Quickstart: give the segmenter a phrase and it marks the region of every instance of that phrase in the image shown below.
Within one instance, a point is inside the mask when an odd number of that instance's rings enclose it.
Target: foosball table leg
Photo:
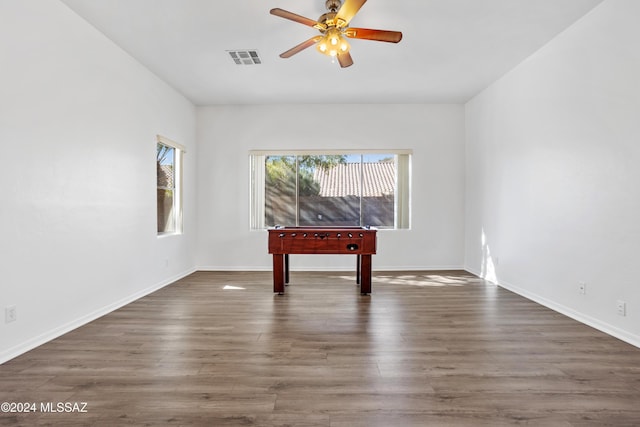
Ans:
[[[284,282],[284,256],[281,254],[273,254],[273,291],[276,292],[280,295],[284,294],[285,289]]]
[[[371,255],[361,255],[360,269],[361,279],[361,294],[370,294],[372,291],[372,268]]]

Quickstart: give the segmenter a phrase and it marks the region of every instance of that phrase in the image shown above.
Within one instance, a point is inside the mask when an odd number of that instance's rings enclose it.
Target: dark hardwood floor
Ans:
[[[36,402],[36,413],[0,413],[0,425],[106,426],[129,425],[278,426],[516,426],[640,426],[640,350],[464,272],[374,272],[372,296],[360,296],[352,273],[291,272],[291,284],[283,296],[273,295],[270,272],[199,272],[0,366],[0,402]],[[42,413],[40,405],[49,402],[86,403],[86,413]]]

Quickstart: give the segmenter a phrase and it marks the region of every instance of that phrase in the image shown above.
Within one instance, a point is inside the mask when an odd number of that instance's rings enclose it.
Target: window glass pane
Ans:
[[[158,188],[174,188],[175,179],[174,170],[174,163],[175,149],[158,143],[157,148],[157,184]]]
[[[157,191],[158,215],[158,233],[168,233],[175,232],[174,199],[174,191],[172,190],[159,188]]]
[[[299,172],[298,178],[299,182],[298,196],[299,210],[299,226],[347,226],[360,225],[360,172],[359,155],[355,160],[346,155],[316,155],[314,156],[298,156]]]
[[[362,154],[355,152],[334,153],[330,152],[300,153],[272,153],[261,151],[251,155],[251,228],[256,229],[278,225],[293,226],[371,226],[380,228],[401,229],[409,228],[410,210],[410,153],[399,152],[376,153],[372,151]]]
[[[157,229],[158,233],[167,233],[176,231],[176,223],[175,219],[176,213],[175,204],[176,200],[175,196],[176,178],[175,156],[176,157],[175,148],[158,143],[157,146],[157,156],[156,160],[157,174]]]
[[[292,226],[296,226],[296,190],[297,186],[296,171],[296,156],[266,156],[265,164],[266,168],[265,175],[265,225],[270,226],[279,225]]]
[[[395,197],[396,175],[395,156],[387,154],[368,154],[363,156],[362,169],[363,188],[362,207],[363,225],[369,225],[381,228],[394,228],[394,213]]]

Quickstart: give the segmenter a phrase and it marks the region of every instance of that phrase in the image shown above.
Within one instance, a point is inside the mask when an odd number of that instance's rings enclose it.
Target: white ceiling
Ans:
[[[369,0],[350,23],[354,27],[403,31],[403,40],[398,44],[350,39],[354,66],[343,69],[312,47],[288,59],[279,58],[279,54],[319,33],[315,29],[268,14],[271,8],[278,7],[316,20],[325,11],[324,0],[61,0],[67,5],[157,75],[198,105],[288,103],[460,103],[468,100],[533,53],[601,2],[594,0]],[[226,50],[256,49],[264,63],[258,65],[235,65]]]

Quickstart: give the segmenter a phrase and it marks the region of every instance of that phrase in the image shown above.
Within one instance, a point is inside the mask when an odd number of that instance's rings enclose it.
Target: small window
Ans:
[[[156,159],[157,181],[157,231],[158,235],[169,234],[178,234],[182,232],[182,199],[181,195],[182,183],[182,155],[184,152],[183,146],[158,135]]]
[[[350,151],[312,152],[302,152],[254,151],[250,153],[251,165],[251,229],[260,229],[276,225],[295,226],[372,226],[385,229],[409,229],[409,212],[410,152],[406,150],[385,152],[354,152]]]

